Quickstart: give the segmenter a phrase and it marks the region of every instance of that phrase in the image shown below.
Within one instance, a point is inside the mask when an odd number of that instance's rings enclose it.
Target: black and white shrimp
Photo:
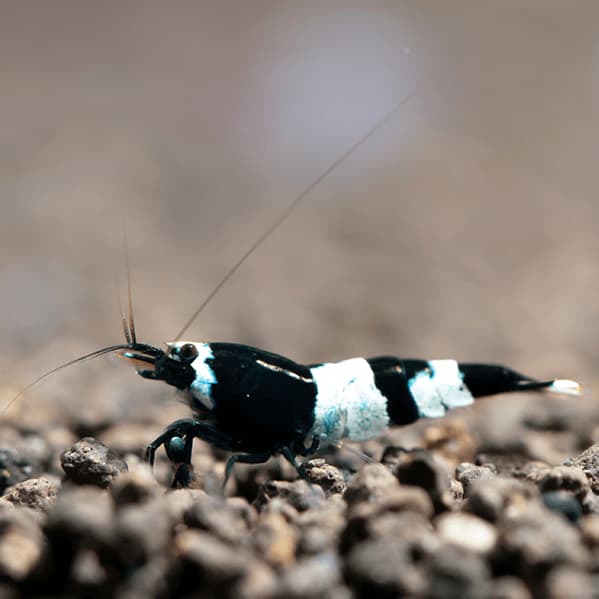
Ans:
[[[307,195],[383,125],[414,95],[416,88],[370,129],[303,190],[228,271],[165,350],[137,342],[129,284],[129,317],[122,316],[126,343],[102,348],[68,362],[42,375],[19,394],[56,371],[72,364],[114,352],[135,364],[141,377],[165,382],[181,391],[193,413],[192,417],[176,421],[147,447],[147,459],[152,465],[157,449],[163,445],[170,458],[179,465],[174,484],[186,484],[191,470],[192,443],[196,437],[233,454],[225,467],[225,484],[236,462],[261,463],[280,453],[303,474],[295,458],[314,454],[323,442],[335,444],[343,440],[362,441],[381,435],[389,426],[409,424],[420,418],[438,418],[454,407],[471,405],[475,398],[513,391],[547,391],[569,395],[581,395],[581,387],[577,382],[565,379],[537,380],[502,366],[442,360],[403,359],[389,356],[350,359],[339,362],[305,365],[268,351],[235,343],[213,343],[182,341],[183,335],[202,310],[245,261],[291,213]]]
[[[167,351],[134,342],[120,355],[138,364],[138,373],[144,378],[166,382],[183,392],[195,416],[174,422],[148,446],[147,457],[151,465],[156,451],[163,444],[168,454],[182,464],[190,464],[193,439],[197,437],[219,448],[232,452],[225,469],[225,485],[236,462],[261,463],[280,453],[303,475],[295,458],[314,454],[322,442],[335,444],[343,440],[362,441],[381,435],[389,426],[410,424],[420,418],[439,418],[452,408],[473,404],[475,398],[513,391],[543,390],[568,395],[581,395],[581,386],[574,381],[563,379],[540,381],[499,365],[463,363],[448,359],[434,360],[403,359],[390,356],[350,359],[335,363],[304,365],[282,356],[257,348],[234,343],[206,343],[178,341],[167,344]]]

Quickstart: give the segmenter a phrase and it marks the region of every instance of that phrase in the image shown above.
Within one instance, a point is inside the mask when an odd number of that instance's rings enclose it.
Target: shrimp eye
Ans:
[[[197,357],[198,353],[197,347],[193,343],[188,343],[181,346],[178,353],[181,360],[187,362],[191,362]]]

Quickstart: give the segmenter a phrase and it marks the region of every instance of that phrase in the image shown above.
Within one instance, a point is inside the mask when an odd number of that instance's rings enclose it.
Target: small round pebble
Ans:
[[[397,479],[386,465],[374,463],[366,465],[355,475],[350,479],[343,497],[349,505],[364,501],[372,501],[379,497],[384,496],[391,491],[396,491],[399,487]]]
[[[336,467],[326,463],[325,459],[314,459],[303,463],[302,466],[309,482],[318,485],[324,490],[327,495],[334,494],[340,494],[345,491],[346,485],[344,477],[340,470]]]
[[[138,566],[164,550],[170,540],[172,525],[165,505],[166,499],[162,496],[142,505],[128,505],[123,507],[117,512],[113,535],[113,545],[114,551],[119,557],[120,563]]]
[[[304,555],[310,555],[327,552],[336,548],[342,531],[346,524],[345,507],[344,502],[327,502],[327,505],[320,509],[307,511],[300,514],[294,522],[299,530],[298,553]]]
[[[380,539],[367,541],[357,544],[347,556],[345,562],[345,576],[360,597],[372,596],[377,597],[392,597],[399,596],[422,595],[426,585],[426,579],[423,570],[414,563],[409,546],[403,540],[384,537]]]
[[[280,594],[285,597],[301,599],[327,597],[331,590],[341,582],[342,578],[340,561],[336,554],[331,551],[299,560],[284,572],[282,577]]]
[[[487,480],[482,484],[475,485],[464,504],[463,509],[491,522],[496,522],[503,516],[506,511],[513,515],[521,510],[526,510],[531,500],[539,495],[538,489],[534,484],[502,476]]]
[[[247,522],[233,507],[222,498],[205,495],[199,495],[184,513],[183,518],[184,523],[191,528],[195,528],[208,531],[212,533],[221,540],[232,544],[241,543],[248,534]]]
[[[458,598],[463,599],[486,599],[486,589],[491,574],[488,566],[482,557],[455,545],[448,544],[441,547],[427,562],[426,578],[428,582],[427,598],[436,599]]]
[[[151,469],[146,463],[137,463],[131,471],[125,471],[115,478],[110,489],[114,501],[117,506],[122,506],[132,504],[141,504],[163,494],[164,490],[159,486],[154,477]]]
[[[579,499],[581,501],[590,490],[590,484],[584,472],[580,468],[572,466],[556,466],[545,473],[539,482],[539,486],[542,492],[555,491],[567,491]]]
[[[449,508],[454,501],[451,489],[450,477],[442,464],[438,463],[428,451],[418,450],[400,452],[397,457],[398,461],[394,467],[393,472],[402,485],[411,485],[420,487],[425,490],[432,500],[436,511],[443,511]]]
[[[101,487],[108,487],[121,472],[127,471],[127,465],[122,458],[100,442],[91,437],[85,437],[63,453],[61,457],[61,463],[67,479],[77,484],[86,485],[95,485]]]
[[[470,463],[462,463],[457,466],[455,474],[456,480],[462,484],[464,497],[468,497],[471,493],[474,487],[481,481],[486,481],[496,477],[497,475],[497,469],[488,465],[481,465],[481,466]]]
[[[39,477],[25,480],[10,488],[4,496],[4,499],[16,505],[26,507],[43,512],[48,512],[50,508],[54,506],[56,502],[57,493],[60,486],[60,482],[54,478],[46,477]]]
[[[589,551],[581,544],[579,531],[568,522],[561,515],[547,509],[539,502],[531,502],[528,508],[503,521],[499,528],[498,549],[495,556],[498,562],[502,564],[502,568],[508,568],[511,573],[525,577],[532,577],[531,584],[539,584],[541,574],[554,566],[565,563],[582,566],[589,562]]]
[[[63,485],[57,498],[56,504],[48,513],[46,528],[46,532],[52,536],[70,539],[71,545],[76,545],[81,542],[91,545],[106,544],[114,528],[114,508],[111,498],[106,491],[92,486],[69,486]]]
[[[480,554],[489,554],[493,549],[497,541],[497,533],[495,527],[490,524],[486,521],[471,514],[465,513],[446,513],[439,516],[436,520],[436,527],[442,540],[472,552]]]
[[[206,589],[211,586],[229,585],[242,578],[253,565],[253,561],[250,555],[240,547],[233,547],[217,539],[209,533],[196,530],[185,530],[176,535],[174,542],[175,554],[183,560],[185,568],[188,572],[186,576],[204,584]]]
[[[583,512],[580,502],[573,496],[570,493],[562,491],[550,491],[542,494],[542,500],[545,506],[551,510],[562,515],[569,521],[573,523],[577,522],[581,517]]]
[[[351,518],[360,517],[373,517],[385,512],[396,512],[409,511],[417,513],[429,518],[434,514],[434,508],[431,500],[427,493],[419,487],[403,485],[389,492],[385,495],[378,496],[372,499],[368,502],[362,502],[351,505],[349,513]]]

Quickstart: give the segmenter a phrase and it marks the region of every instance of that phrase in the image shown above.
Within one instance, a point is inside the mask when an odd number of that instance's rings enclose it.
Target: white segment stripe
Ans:
[[[449,409],[472,404],[474,400],[472,395],[463,382],[463,376],[459,370],[457,360],[432,360],[428,362],[429,368],[418,373],[407,382],[421,417],[434,418],[442,417]]]
[[[213,369],[205,362],[209,359],[213,359],[214,357],[211,347],[208,343],[194,343],[198,351],[198,355],[192,364],[197,376],[190,386],[190,390],[192,397],[196,399],[206,408],[210,410],[214,409],[215,405],[212,396],[211,386],[217,382]]]
[[[307,438],[316,436],[334,443],[344,438],[360,441],[380,435],[389,425],[386,399],[375,385],[374,374],[368,362],[363,358],[354,358],[335,363],[327,363],[311,368],[311,372],[317,387],[314,425]]]

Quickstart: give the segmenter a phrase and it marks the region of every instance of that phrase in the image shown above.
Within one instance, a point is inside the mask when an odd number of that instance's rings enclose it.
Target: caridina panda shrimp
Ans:
[[[475,398],[513,391],[543,390],[570,395],[581,395],[581,386],[574,381],[562,379],[539,381],[502,366],[459,362],[447,359],[426,361],[385,356],[370,358],[354,358],[335,363],[304,365],[282,356],[257,348],[234,343],[205,343],[182,341],[168,343],[166,350],[133,342],[120,355],[139,364],[138,372],[142,377],[165,382],[184,392],[194,416],[174,422],[148,446],[147,459],[152,465],[156,451],[162,444],[171,458],[184,465],[190,464],[193,438],[197,437],[233,454],[228,460],[225,471],[225,485],[236,462],[261,463],[280,453],[303,475],[295,457],[315,454],[321,442],[336,444],[341,440],[362,441],[381,435],[388,426],[409,424],[420,418],[439,418],[452,408],[473,404]]]
[[[452,408],[473,404],[475,398],[513,391],[545,391],[568,395],[581,395],[581,387],[577,382],[565,379],[538,380],[499,365],[458,362],[450,359],[436,360],[405,359],[389,356],[350,359],[339,362],[305,365],[268,351],[236,343],[183,341],[183,335],[208,303],[247,259],[278,227],[310,192],[380,128],[416,93],[414,89],[314,180],[283,212],[224,275],[172,342],[164,349],[137,342],[129,284],[129,316],[122,319],[126,342],[99,349],[54,368],[28,385],[9,405],[33,385],[62,368],[115,351],[134,364],[142,377],[167,383],[183,393],[193,415],[173,423],[147,447],[147,461],[153,465],[156,450],[163,444],[170,459],[178,465],[173,485],[188,484],[191,474],[192,441],[197,437],[221,449],[232,452],[225,469],[225,485],[236,462],[261,463],[280,453],[303,475],[295,458],[314,454],[322,443],[337,443],[343,440],[362,441],[378,436],[389,426],[410,424],[420,418],[439,418]]]

